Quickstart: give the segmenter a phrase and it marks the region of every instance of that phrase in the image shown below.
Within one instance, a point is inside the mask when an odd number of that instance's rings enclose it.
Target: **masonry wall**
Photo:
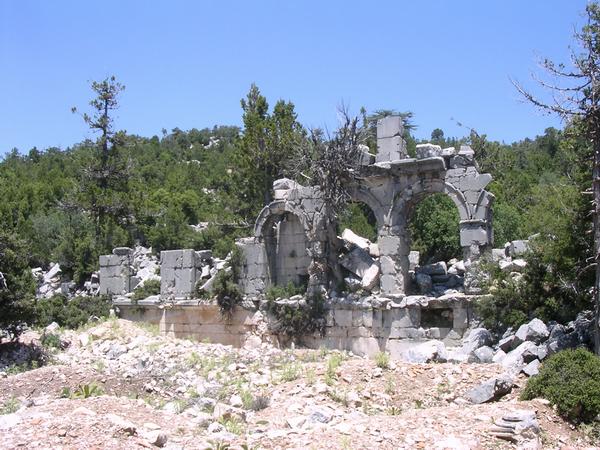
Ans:
[[[307,242],[303,226],[295,215],[289,214],[279,224],[277,244],[275,259],[276,274],[275,278],[277,285],[286,285],[290,282],[297,284],[301,283],[303,277],[307,276],[310,259],[307,253]]]
[[[325,336],[313,335],[301,337],[300,343],[308,347],[347,350],[362,356],[374,356],[377,352],[385,351],[396,357],[409,348],[428,339],[438,339],[450,346],[459,344],[472,318],[471,298],[467,296],[446,297],[440,300],[419,296],[409,296],[399,304],[393,303],[381,307],[361,306],[355,303],[333,305],[326,313]],[[242,347],[250,338],[257,339],[257,328],[263,328],[262,338],[285,345],[290,339],[283,336],[265,335],[266,324],[262,320],[263,315],[255,309],[236,308],[231,320],[224,320],[217,305],[199,305],[195,302],[179,303],[167,308],[142,301],[137,305],[124,301],[116,303],[123,318],[135,321],[143,321],[158,324],[161,333],[172,337],[189,338]],[[274,319],[265,316],[267,322]],[[258,323],[257,316],[262,318]]]

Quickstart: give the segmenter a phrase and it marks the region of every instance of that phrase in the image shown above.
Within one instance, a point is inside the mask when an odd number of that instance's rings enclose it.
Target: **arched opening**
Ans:
[[[406,210],[407,238],[410,250],[409,259],[409,268],[410,282],[407,287],[408,294],[426,294],[441,295],[452,290],[462,291],[463,282],[464,266],[458,263],[462,260],[463,251],[460,240],[460,213],[455,202],[448,194],[439,192],[435,193],[422,192],[411,199]]]
[[[460,216],[457,208],[453,201],[444,193],[435,193],[426,196],[416,203],[409,212],[408,225],[411,241],[411,251],[418,251],[420,255],[420,261],[424,264],[430,264],[435,262],[461,258],[462,254],[459,231]]]
[[[291,283],[296,286],[306,286],[308,282],[308,267],[310,263],[310,258],[308,254],[308,242],[303,225],[298,217],[291,212],[283,211],[277,214],[273,214],[265,221],[260,233],[264,240],[269,270],[269,276],[268,285],[286,286]]]
[[[338,235],[342,233],[344,229],[348,228],[358,235],[375,243],[377,239],[377,221],[375,215],[369,206],[363,202],[353,201],[354,202],[349,202],[345,209],[340,215],[338,223]]]

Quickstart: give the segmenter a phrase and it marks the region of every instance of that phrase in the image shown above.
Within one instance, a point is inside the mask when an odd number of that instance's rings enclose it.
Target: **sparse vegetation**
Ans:
[[[388,353],[384,352],[378,352],[375,356],[375,358],[376,366],[382,369],[388,369],[390,365],[390,356]]]
[[[138,287],[134,290],[132,300],[137,301],[142,300],[150,296],[160,294],[160,284],[161,284],[160,280],[155,279],[151,279],[146,281],[142,286]]]
[[[4,401],[4,402],[0,408],[0,415],[12,414],[19,410],[21,403],[18,399],[14,397],[10,397],[10,398]]]

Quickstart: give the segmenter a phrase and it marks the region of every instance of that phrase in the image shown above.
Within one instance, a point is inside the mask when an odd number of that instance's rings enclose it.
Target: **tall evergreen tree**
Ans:
[[[541,64],[550,77],[559,82],[550,82],[539,80],[541,85],[552,92],[554,99],[550,102],[544,101],[517,83],[514,84],[525,98],[539,108],[557,114],[569,122],[579,122],[593,150],[592,165],[592,184],[590,193],[593,197],[594,260],[596,275],[594,287],[594,296],[596,313],[595,320],[595,350],[600,356],[600,5],[596,2],[591,2],[586,7],[586,23],[575,35],[575,39],[580,48],[571,52],[571,67],[546,59]]]

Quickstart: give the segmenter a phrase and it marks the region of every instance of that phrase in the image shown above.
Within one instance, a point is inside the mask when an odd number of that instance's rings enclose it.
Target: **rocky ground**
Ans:
[[[498,401],[476,405],[465,399],[467,392],[490,378],[501,374],[505,368],[497,364],[445,363],[415,364],[389,361],[382,355],[373,361],[335,351],[295,349],[281,350],[266,344],[253,348],[235,349],[227,346],[169,338],[158,335],[157,329],[117,319],[113,319],[76,331],[53,331],[61,339],[46,339],[45,343],[66,349],[53,349],[45,366],[18,373],[23,368],[7,365],[7,359],[0,359],[0,448],[57,448],[70,449],[159,447],[202,449],[247,448],[348,449],[367,448],[446,449],[481,448],[597,448],[583,429],[576,429],[557,416],[544,400],[519,401],[518,396],[525,382],[524,374],[517,377],[511,392]],[[25,354],[38,343],[39,335],[30,331],[21,340],[21,347],[11,346],[12,357]]]

